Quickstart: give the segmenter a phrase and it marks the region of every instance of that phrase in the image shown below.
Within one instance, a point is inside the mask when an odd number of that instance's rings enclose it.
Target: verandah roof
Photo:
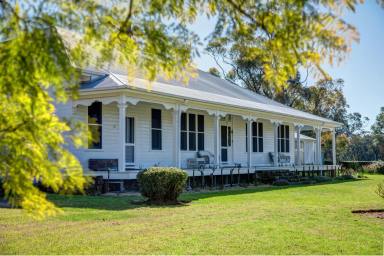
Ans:
[[[303,118],[308,120],[330,124],[339,128],[342,124],[331,120],[289,107],[258,94],[202,71],[198,70],[198,76],[195,78],[191,78],[188,84],[185,84],[180,81],[172,80],[168,81],[160,79],[150,84],[152,92],[175,97],[209,103],[225,105],[242,108],[249,110],[254,110],[279,114],[299,118]],[[81,90],[103,90],[121,88],[136,89],[148,91],[149,82],[142,78],[129,79],[128,75],[118,70],[112,70],[87,83],[82,84]]]

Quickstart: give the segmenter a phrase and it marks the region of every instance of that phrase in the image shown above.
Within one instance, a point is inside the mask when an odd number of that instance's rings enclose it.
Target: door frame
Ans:
[[[233,136],[234,132],[233,127],[233,117],[232,115],[229,121],[227,116],[221,120],[220,123],[220,130],[219,128],[220,134],[220,163],[225,164],[230,164],[234,162],[234,148],[233,143],[234,141]],[[227,140],[228,138],[228,128],[230,128],[230,145],[229,147],[227,142],[227,146],[222,146],[222,136],[221,132],[222,126],[228,127],[227,128]],[[227,149],[227,161],[222,161],[222,149],[225,148]]]
[[[137,132],[136,125],[136,117],[132,115],[126,115],[125,119],[132,118],[133,120],[133,143],[128,143],[127,140],[126,133],[127,135],[128,126],[126,125],[125,130],[124,137],[125,147],[129,146],[133,146],[133,162],[127,162],[126,156],[124,157],[124,161],[125,167],[132,167],[136,165],[136,130]],[[127,124],[127,121],[124,123]]]

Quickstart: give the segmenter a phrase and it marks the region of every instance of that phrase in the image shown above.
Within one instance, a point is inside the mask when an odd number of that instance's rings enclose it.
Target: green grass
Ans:
[[[51,199],[64,208],[64,214],[41,222],[32,220],[17,209],[0,209],[0,254],[165,254],[383,254],[384,221],[376,218],[351,214],[352,209],[384,208],[384,201],[374,193],[375,186],[384,176],[371,176],[364,180],[319,185],[290,187],[241,189],[222,192],[184,194],[182,198],[194,200],[187,206],[175,206],[153,207],[133,205],[129,202],[136,197],[51,196]]]

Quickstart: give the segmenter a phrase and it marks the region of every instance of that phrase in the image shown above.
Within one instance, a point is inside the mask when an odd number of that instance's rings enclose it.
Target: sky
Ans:
[[[348,112],[358,112],[370,119],[365,128],[369,129],[374,122],[376,117],[379,112],[381,107],[384,107],[384,8],[380,8],[374,0],[366,0],[366,3],[358,6],[355,13],[346,13],[344,18],[348,22],[355,26],[358,30],[360,34],[360,42],[352,45],[352,51],[342,63],[336,66],[324,66],[325,69],[334,79],[341,78],[345,81],[344,88],[344,92],[348,103],[350,107]],[[213,31],[214,25],[214,21],[206,19],[205,17],[200,17],[190,28],[199,35],[202,40]],[[200,51],[200,57],[196,57],[194,61],[199,69],[206,71],[211,67],[217,67],[213,59],[209,55],[205,54],[202,47]]]

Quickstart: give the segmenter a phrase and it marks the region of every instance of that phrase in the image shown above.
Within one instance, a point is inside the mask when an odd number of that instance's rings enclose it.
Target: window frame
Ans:
[[[205,150],[205,115],[196,113],[183,112],[182,114],[181,112],[180,123],[180,143],[179,147],[180,151],[191,152],[196,152]],[[191,116],[194,115],[194,129],[191,129],[190,124],[190,116]],[[185,148],[182,148],[182,141],[183,136],[181,135],[185,135],[186,139],[186,141]],[[195,140],[194,146],[194,150],[191,146],[190,141],[193,134],[194,138],[194,142]],[[202,136],[203,143],[202,148],[200,147],[199,140],[199,136]],[[199,126],[200,125],[199,118],[200,117],[202,117],[203,125],[201,130]],[[183,127],[182,123],[183,119],[182,116],[185,115],[185,129],[183,129]]]
[[[156,108],[151,108],[151,124],[150,128],[151,140],[151,147],[150,145],[151,150],[156,151],[162,151],[163,149],[163,126],[162,109]],[[154,110],[158,110],[160,113],[160,128],[156,127],[153,127],[153,112]],[[160,133],[160,147],[158,148],[154,148],[154,143],[153,138],[154,140],[153,131],[159,131]]]
[[[93,146],[91,148],[91,144],[89,144],[94,142],[88,140],[87,147],[88,150],[99,150],[103,149],[103,106],[102,102],[98,101],[96,101],[91,104],[91,105],[87,107],[87,128],[89,133],[90,131],[90,126],[97,127],[101,128],[100,129],[99,139],[100,141],[100,146],[97,147]],[[100,119],[98,123],[97,119],[94,123],[90,123],[90,113],[89,115],[90,107],[92,107],[95,103],[100,104]],[[91,140],[93,137],[92,135]]]
[[[252,149],[252,153],[263,153],[264,151],[264,126],[263,122],[251,122],[252,128],[251,126]],[[246,121],[245,125],[246,141],[245,146],[246,144],[246,153],[248,153],[248,124]],[[254,134],[254,131],[253,126],[256,125],[256,134]],[[261,134],[260,132],[260,125],[261,126]],[[260,144],[260,139],[263,142],[261,143]],[[254,140],[256,140],[256,143],[254,143]],[[255,144],[256,146],[256,151],[255,148]]]
[[[290,146],[291,148],[290,141],[290,129],[289,125],[283,125],[285,124],[279,125],[278,130],[278,132],[278,153],[290,153]]]

